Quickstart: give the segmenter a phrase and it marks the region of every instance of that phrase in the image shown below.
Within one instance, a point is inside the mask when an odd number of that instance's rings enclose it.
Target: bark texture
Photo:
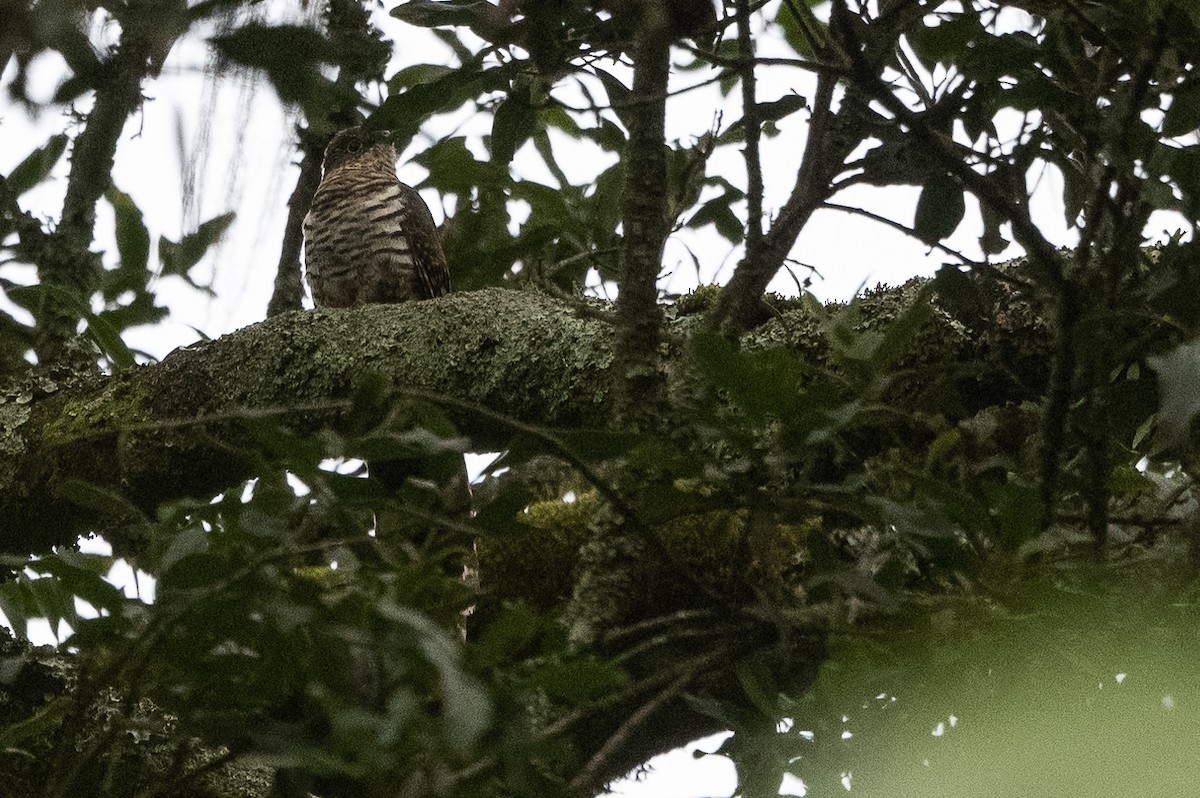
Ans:
[[[611,350],[608,325],[541,295],[495,289],[447,296],[430,302],[284,314],[218,339],[176,351],[156,365],[132,369],[113,376],[67,385],[36,374],[3,393],[0,413],[0,550],[27,552],[72,541],[92,525],[114,521],[112,512],[152,512],[161,501],[215,493],[249,475],[253,458],[238,446],[248,422],[266,415],[283,418],[299,432],[340,425],[356,379],[371,372],[384,376],[398,389],[420,390],[465,400],[535,424],[600,427],[605,420]],[[507,432],[494,422],[462,410],[451,414],[482,451],[503,447]],[[77,480],[122,495],[131,506],[86,507],[63,498]]]
[[[489,289],[450,295],[426,302],[283,314],[209,342],[177,350],[160,363],[73,383],[39,371],[0,389],[0,550],[22,554],[65,543],[122,513],[134,517],[174,498],[209,496],[249,476],[253,459],[246,424],[265,417],[282,419],[301,433],[342,424],[356,378],[379,373],[399,389],[438,394],[531,424],[567,427],[603,427],[610,417],[613,326],[606,311],[586,310],[537,293]],[[990,308],[938,309],[912,357],[938,365],[951,378],[961,380],[964,400],[981,406],[1036,397],[1044,386],[1047,348],[1046,332],[1028,304],[1003,291],[988,297]],[[746,348],[784,347],[818,360],[827,349],[820,324],[797,303],[741,339]],[[493,418],[448,404],[447,411],[479,452],[503,449],[512,432]],[[867,297],[862,303],[864,323],[877,326],[900,312],[913,299],[918,282]],[[680,315],[667,330],[676,341],[698,325],[707,305],[696,301],[690,315]],[[81,482],[121,498],[108,502],[79,496]],[[669,383],[681,371],[678,345],[666,361]]]

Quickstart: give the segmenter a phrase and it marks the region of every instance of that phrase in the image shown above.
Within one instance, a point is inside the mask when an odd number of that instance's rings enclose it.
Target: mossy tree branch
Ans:
[[[98,509],[76,506],[62,497],[63,488],[80,480],[117,494],[144,513],[178,497],[211,495],[251,475],[253,437],[246,426],[271,416],[302,432],[342,424],[355,381],[366,373],[380,373],[398,387],[466,400],[526,423],[560,427],[602,427],[609,417],[612,362],[611,325],[602,314],[579,314],[576,308],[536,293],[491,289],[405,305],[286,314],[212,341],[176,351],[159,364],[70,384],[35,374],[23,385],[11,386],[0,404],[0,550],[25,553],[72,541],[106,519]],[[981,317],[988,329],[966,330],[946,312],[938,312],[938,345],[923,343],[921,356],[946,371],[962,367],[979,391],[978,404],[1037,396],[1043,384],[1045,332],[1026,304],[1002,291],[991,298],[997,305]],[[808,313],[789,309],[742,339],[747,348],[786,347],[806,357],[822,358],[824,335]],[[511,433],[487,416],[447,405],[447,410],[478,451],[504,448]],[[898,288],[866,302],[863,314],[892,313],[910,299],[910,288]],[[681,333],[696,317],[688,315],[675,324]],[[673,357],[665,363],[670,374],[680,371]]]
[[[303,432],[339,426],[346,415],[353,386],[364,374],[379,373],[396,386],[459,397],[536,424],[601,427],[606,417],[611,350],[607,323],[577,317],[571,308],[540,296],[496,289],[401,306],[373,306],[356,310],[285,314],[208,343],[178,350],[159,364],[70,385],[34,375],[27,384],[12,389],[0,407],[3,451],[0,455],[0,515],[0,550],[29,552],[68,542],[105,520],[106,512],[73,504],[62,497],[64,486],[79,480],[121,496],[131,504],[124,511],[152,513],[158,504],[178,497],[211,495],[251,475],[253,462],[250,426],[267,415]],[[482,451],[504,447],[507,433],[488,419],[461,410],[451,414]]]

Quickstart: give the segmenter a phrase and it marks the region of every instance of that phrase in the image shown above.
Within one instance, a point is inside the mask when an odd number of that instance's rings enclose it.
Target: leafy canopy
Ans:
[[[213,52],[266,78],[303,120],[302,146],[349,121],[390,130],[400,146],[465,111],[488,124],[482,142],[455,132],[435,139],[415,158],[456,211],[444,234],[459,290],[499,285],[548,289],[620,332],[629,322],[579,298],[590,269],[625,290],[630,250],[641,226],[627,189],[648,106],[677,108],[672,96],[631,91],[657,36],[669,36],[672,74],[743,92],[740,119],[700,121],[691,141],[663,141],[659,213],[672,231],[711,227],[744,255],[728,285],[668,303],[649,368],[671,373],[648,424],[558,430],[361,375],[347,395],[279,416],[234,409],[217,419],[175,419],[246,467],[216,498],[167,495],[155,508],[133,504],[120,485],[64,479],[60,499],[120,521],[96,527],[117,554],[9,550],[0,606],[20,637],[35,617],[73,630],[58,657],[11,646],[0,670],[6,685],[55,683],[59,697],[5,703],[0,760],[20,794],[234,794],[227,766],[265,772],[281,795],[585,795],[688,736],[726,727],[743,794],[772,795],[788,772],[822,795],[857,756],[883,755],[915,725],[948,733],[973,704],[927,717],[929,645],[942,673],[955,670],[964,637],[995,653],[1054,638],[1059,626],[1012,634],[1023,613],[1056,612],[1086,628],[1089,594],[1119,631],[1157,646],[1176,627],[1155,625],[1162,606],[1194,606],[1191,578],[1197,324],[1198,11],[1181,1],[1022,2],[731,3],[710,21],[699,3],[406,1],[389,12],[407,25],[429,29],[453,54],[450,64],[411,64],[384,80],[385,46],[357,3],[334,3],[321,24],[272,24],[218,0],[145,16],[146,4],[43,1],[21,11],[10,101],[30,106],[27,70],[39,52],[58,52],[68,68],[51,106],[92,94],[96,105],[74,142],[66,204],[57,228],[23,211],[21,197],[56,174],[68,137],[57,133],[0,181],[0,239],[7,259],[37,267],[35,286],[4,277],[0,354],[14,373],[35,349],[46,367],[62,318],[85,328],[114,369],[134,364],[122,333],[163,318],[154,279],[188,275],[233,220],[219,215],[176,242],[152,235],[136,202],[104,173],[103,131],[121,127],[175,39],[223,19]],[[885,219],[949,258],[937,277],[839,305],[761,297],[814,212],[840,206],[836,195],[858,185],[921,187],[911,219]],[[464,417],[504,428],[508,447],[476,488],[473,514],[456,509]],[[803,160],[784,205],[765,215],[759,139],[803,128]],[[840,704],[881,682],[861,749],[832,718]],[[103,198],[115,211],[114,253],[91,253],[93,229],[67,210]],[[1054,185],[1072,248],[1054,247],[1031,199],[1037,186]],[[155,579],[155,601],[124,595],[104,578],[121,556]],[[754,86],[770,70],[814,76],[804,93],[761,102]],[[81,22],[102,16],[120,23],[119,46],[97,55]],[[524,178],[512,165],[529,144],[553,181]],[[954,250],[948,242],[969,220],[981,229],[977,256]],[[745,152],[745,174],[715,174],[709,159],[724,151]],[[55,392],[36,380],[11,392],[16,408]],[[582,151],[598,153],[599,171],[580,179],[566,161]],[[1153,574],[1155,605],[1118,612]],[[335,419],[314,435],[298,431],[310,411]],[[152,436],[161,429],[130,419],[120,434]],[[991,789],[1001,774],[975,772],[967,788]],[[755,58],[767,36],[788,56]],[[918,709],[884,716],[890,695]],[[1164,219],[1180,232],[1148,245]],[[1025,253],[1018,261],[994,262],[1013,243]],[[1106,704],[1090,717],[1121,718],[1120,706]],[[858,769],[873,790],[885,774]]]

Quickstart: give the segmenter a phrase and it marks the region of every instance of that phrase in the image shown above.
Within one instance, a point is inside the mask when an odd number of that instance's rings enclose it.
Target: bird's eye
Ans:
[[[350,154],[356,154],[362,151],[363,147],[363,142],[357,139],[352,139],[347,142],[346,149]]]

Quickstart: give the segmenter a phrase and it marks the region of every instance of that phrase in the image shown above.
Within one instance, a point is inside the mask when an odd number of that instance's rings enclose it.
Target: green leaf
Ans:
[[[702,372],[752,418],[762,421],[770,417],[783,417],[789,414],[800,399],[800,368],[792,354],[783,349],[771,349],[753,352],[738,351],[729,341],[716,334],[704,333],[692,337],[692,356]]]
[[[1157,374],[1160,396],[1159,429],[1156,437],[1159,447],[1175,448],[1186,444],[1190,434],[1192,424],[1200,410],[1200,339],[1193,339],[1162,355],[1147,357],[1147,363]]]
[[[213,218],[203,223],[192,233],[186,235],[177,243],[165,238],[159,240],[159,258],[162,275],[180,276],[194,287],[201,288],[189,277],[189,271],[200,262],[210,247],[221,239],[235,218],[235,213],[229,212]]]
[[[498,616],[483,630],[480,638],[474,642],[469,651],[470,658],[476,669],[484,668],[492,669],[530,654],[543,630],[544,622],[533,610],[523,603],[516,603],[502,608]]]
[[[731,207],[728,195],[723,195],[709,200],[702,205],[699,210],[688,219],[686,226],[692,228],[700,228],[707,224],[713,224],[719,234],[732,243],[740,243],[744,238],[744,226]]]
[[[998,215],[988,203],[981,203],[980,209],[984,231],[979,239],[981,248],[987,255],[995,255],[1005,250],[1010,242],[1004,236],[1000,229],[1004,219]]]
[[[916,208],[914,227],[917,237],[927,244],[934,244],[952,235],[965,216],[965,200],[963,191],[956,181],[946,176],[939,176],[928,182],[922,190]]]
[[[391,10],[391,16],[413,25],[424,27],[453,26],[476,26],[493,18],[497,12],[495,6],[482,0],[407,0]]]
[[[416,134],[421,123],[432,114],[452,111],[484,94],[508,88],[511,78],[521,62],[515,61],[500,66],[484,67],[481,59],[477,58],[427,82],[404,85],[414,76],[406,74],[402,81],[389,83],[393,92],[370,116],[368,121],[373,127],[392,130],[394,143],[402,150]]]
[[[934,288],[931,284],[925,284],[898,316],[884,327],[880,336],[875,340],[871,360],[875,369],[881,373],[887,373],[905,353],[912,351],[918,331],[925,325],[934,313],[930,299]]]
[[[1079,218],[1089,198],[1092,185],[1090,178],[1085,169],[1075,158],[1060,158],[1057,162],[1062,173],[1063,181],[1063,190],[1064,220],[1070,228],[1079,225]]]
[[[694,206],[700,198],[703,187],[709,182],[706,178],[707,161],[712,152],[713,146],[712,137],[706,133],[693,147],[669,148],[667,152],[668,196],[668,218],[675,220]]]
[[[135,293],[133,300],[126,304],[111,305],[96,316],[98,321],[108,325],[118,331],[125,330],[133,326],[152,324],[166,317],[168,312],[166,308],[155,304],[153,295],[145,291]]]
[[[104,578],[116,561],[115,557],[104,555],[65,551],[58,554],[42,557],[28,565],[31,570],[46,575],[61,585],[63,589],[87,602],[97,609],[117,613],[125,599],[123,593]]]
[[[611,108],[627,129],[630,127],[629,115],[637,112],[632,103],[632,92],[615,76],[596,67],[594,73],[603,86],[608,97],[608,101]]]
[[[937,25],[915,27],[906,34],[907,41],[926,69],[932,70],[937,63],[949,64],[962,60],[970,43],[984,34],[983,26],[977,14],[956,14],[952,19],[940,19]]]
[[[262,71],[269,79],[283,102],[301,107],[309,119],[324,119],[336,107],[357,107],[363,100],[353,88],[340,85],[326,75],[323,67],[328,64],[340,65],[346,54],[320,32],[309,26],[287,25],[270,26],[255,21],[243,25],[230,33],[212,38],[210,42],[220,54],[239,64]]]
[[[1200,84],[1195,83],[1174,92],[1170,106],[1167,111],[1162,125],[1162,135],[1168,138],[1173,138],[1185,135],[1200,128]]]
[[[1200,290],[1200,259],[1198,255],[1199,243],[1193,241],[1186,244],[1174,243],[1164,247],[1158,252],[1158,261],[1150,276],[1147,292],[1150,306],[1154,311],[1170,319],[1172,323],[1180,325],[1192,336],[1200,331],[1200,304],[1194,300]]]
[[[143,214],[128,194],[113,187],[106,192],[105,197],[114,209],[115,218],[114,231],[120,262],[115,274],[120,276],[106,287],[105,298],[112,300],[125,290],[136,290],[145,287],[150,247],[150,235],[143,220]]]
[[[468,146],[466,137],[456,136],[437,141],[412,160],[430,171],[429,183],[444,193],[452,193],[469,198],[479,186],[503,186],[508,180],[507,168],[498,167],[493,161],[479,161]]]
[[[418,85],[432,83],[456,72],[454,68],[448,66],[435,64],[415,64],[401,70],[388,80],[388,86],[391,92],[397,92],[411,88]]]
[[[69,709],[76,705],[72,696],[62,695],[52,699],[30,716],[9,723],[0,729],[0,750],[10,755],[20,748],[22,741],[33,738],[51,739]]]
[[[55,102],[67,102],[90,88],[95,88],[104,74],[104,66],[97,54],[97,50],[90,40],[84,26],[58,23],[46,30],[53,37],[49,44],[61,54],[74,75],[57,88],[55,95]],[[46,14],[44,7],[48,6],[61,15],[69,14],[69,8],[59,7],[46,3],[39,3],[36,8]]]
[[[309,70],[322,61],[336,63],[333,44],[315,28],[292,25],[270,26],[257,22],[252,22],[224,35],[212,38],[211,42],[223,55],[240,64],[265,70],[285,101],[296,101],[308,87],[305,79]]]
[[[16,580],[0,583],[0,611],[17,637],[25,640],[29,639],[27,626],[30,619],[37,618],[36,609],[27,588],[27,580],[22,577]]]
[[[621,218],[624,181],[625,174],[623,162],[618,161],[599,175],[595,180],[592,193],[588,199],[586,210],[589,228],[593,231],[598,243],[607,243],[612,240]]]
[[[787,42],[798,55],[810,58],[815,56],[813,42],[819,45],[827,40],[828,32],[826,24],[820,21],[811,10],[820,3],[816,0],[797,0],[796,3],[782,3],[776,13],[776,23],[780,25]]]
[[[459,662],[459,647],[456,640],[426,616],[412,609],[384,600],[377,605],[380,616],[410,631],[426,660],[437,670],[441,684],[442,711],[445,719],[444,728],[448,742],[459,757],[467,757],[492,722],[493,710],[489,695],[477,679],[463,671]]]
[[[134,519],[144,519],[142,512],[126,498],[118,493],[75,478],[69,478],[57,484],[54,490],[55,497],[68,501],[77,506],[91,510],[105,517],[127,520]]]
[[[1110,481],[1110,487],[1115,498],[1125,498],[1148,493],[1154,489],[1154,482],[1142,472],[1132,463],[1123,463],[1115,466],[1112,471]]]
[[[508,166],[516,152],[536,131],[536,111],[531,104],[531,94],[528,86],[521,86],[514,89],[495,111],[490,142],[492,162],[498,166]]]
[[[534,676],[535,684],[549,695],[579,703],[613,693],[628,684],[630,676],[617,665],[588,656],[578,656],[570,659],[550,661],[538,668]]]
[[[199,525],[183,529],[171,536],[170,541],[156,563],[156,575],[161,576],[168,572],[179,563],[206,552],[209,545],[209,535]]]
[[[16,198],[31,189],[46,178],[60,159],[65,149],[68,139],[65,134],[58,134],[53,136],[41,147],[35,150],[18,164],[3,181]]]
[[[1200,208],[1200,147],[1195,145],[1183,147],[1158,144],[1150,165],[1156,173],[1166,175],[1181,192],[1188,207],[1190,215],[1195,215],[1196,209]]]
[[[469,63],[475,56],[472,50],[464,43],[457,30],[450,30],[433,28],[430,32],[451,50],[460,63]]]
[[[797,94],[791,94],[772,101],[757,103],[757,114],[760,122],[776,122],[807,107],[807,97]]]
[[[48,619],[52,633],[57,635],[60,622],[65,621],[73,627],[78,627],[80,619],[75,604],[75,593],[69,589],[58,579],[50,577],[24,581],[34,610],[32,616]]]
[[[48,283],[39,284],[11,289],[8,293],[15,301],[19,298],[30,297],[29,301],[35,301],[39,294],[49,295],[55,302],[61,303],[87,322],[88,333],[103,354],[107,356],[118,370],[131,367],[136,363],[133,353],[121,338],[120,331],[101,315],[94,314],[84,301],[75,293],[63,287]]]
[[[559,165],[549,136],[543,126],[541,129],[535,129],[533,136],[534,147],[546,166],[558,182],[560,187],[564,188],[571,185],[571,181]],[[575,134],[576,138],[582,138],[582,135]]]

